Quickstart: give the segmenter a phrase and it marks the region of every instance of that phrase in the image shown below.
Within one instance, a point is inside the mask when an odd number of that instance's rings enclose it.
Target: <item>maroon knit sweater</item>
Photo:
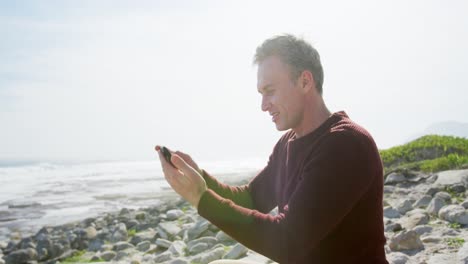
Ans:
[[[333,114],[319,127],[303,137],[295,138],[295,133],[291,130],[284,134],[275,146],[267,166],[245,186],[232,187],[221,183],[204,171],[203,175],[209,188],[201,197],[198,207],[198,213],[245,246],[279,263],[317,263],[321,264],[336,263],[388,263],[385,256],[384,246],[386,241],[384,236],[382,199],[383,193],[383,176],[382,163],[375,143],[367,131],[349,119],[345,112],[341,111]],[[278,214],[274,216],[268,213],[278,205]]]

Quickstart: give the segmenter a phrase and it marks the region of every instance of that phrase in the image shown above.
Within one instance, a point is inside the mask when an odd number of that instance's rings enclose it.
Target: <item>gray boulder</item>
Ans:
[[[178,225],[176,222],[161,222],[163,223],[159,223],[158,227],[156,229],[161,238],[170,240],[174,239],[174,237],[178,235],[182,230]]]
[[[175,256],[183,256],[185,251],[186,245],[183,241],[179,240],[177,240],[172,243],[172,244],[168,249],[168,251],[172,253]]]
[[[121,224],[118,224],[115,230],[112,234],[111,239],[110,239],[112,243],[114,243],[122,241],[126,241],[128,238],[128,233],[126,227],[127,226],[123,223],[119,223]]]
[[[405,264],[409,261],[409,257],[405,254],[400,252],[393,252],[387,255],[387,259],[390,264]]]
[[[248,250],[246,247],[239,243],[237,243],[232,249],[228,251],[228,253],[222,258],[227,259],[238,259],[246,255],[248,251]]]
[[[439,197],[436,197],[432,199],[427,208],[428,213],[429,213],[432,215],[438,215],[440,209],[446,205],[446,203],[443,199]]]
[[[203,219],[195,223],[192,227],[188,229],[187,236],[188,234],[188,239],[191,240],[198,238],[203,233],[208,230],[210,224],[207,220]]]
[[[159,247],[165,248],[169,248],[172,244],[172,242],[168,240],[159,238],[155,241],[155,244]]]
[[[166,251],[162,253],[155,256],[153,260],[156,263],[162,263],[172,259],[172,253],[168,251]]]
[[[100,255],[100,259],[101,258],[106,261],[110,261],[116,257],[117,253],[113,251],[106,251],[104,252]]]
[[[409,200],[404,200],[397,205],[395,209],[401,214],[403,215],[407,212],[412,210],[413,209],[412,204],[413,203]]]
[[[388,207],[385,207],[383,211],[384,215],[384,217],[391,218],[399,218],[401,216],[399,212],[397,210],[390,206],[386,206]]]
[[[428,195],[424,195],[424,196],[417,200],[413,205],[414,208],[426,208],[428,206],[432,199],[432,196]]]
[[[177,220],[178,219],[184,215],[184,212],[181,210],[177,209],[173,209],[166,212],[166,216],[169,221]]]
[[[450,205],[443,207],[439,212],[439,218],[448,221],[452,223],[458,223],[464,225],[468,224],[468,211],[463,206],[457,205]]]
[[[420,250],[424,248],[424,246],[417,233],[416,232],[411,230],[412,231],[404,231],[397,234],[390,239],[389,246],[392,251],[414,250]]]
[[[151,244],[150,241],[144,241],[142,242],[141,242],[136,246],[137,250],[142,251],[140,252],[144,252],[146,251],[150,248]]]
[[[135,247],[131,244],[127,242],[123,241],[119,242],[118,242],[113,246],[113,250],[116,251],[121,251],[129,248],[133,248]]]
[[[215,260],[221,259],[225,253],[224,249],[219,247],[207,252],[205,252],[197,255],[192,258],[191,257],[191,262],[193,262],[203,264],[207,264]]]
[[[20,264],[36,260],[37,258],[37,251],[31,248],[26,248],[28,249],[23,249],[15,251],[6,256],[5,261],[6,264]]]

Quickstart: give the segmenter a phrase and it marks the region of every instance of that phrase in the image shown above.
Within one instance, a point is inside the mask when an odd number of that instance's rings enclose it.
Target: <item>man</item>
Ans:
[[[221,183],[199,167],[186,153],[175,152],[171,160],[177,169],[165,161],[157,146],[165,177],[173,189],[198,209],[198,213],[245,246],[280,263],[388,263],[385,259],[382,199],[383,191],[383,175],[382,164],[376,145],[368,132],[350,119],[344,111],[330,113],[322,97],[323,71],[318,53],[309,43],[290,35],[282,35],[267,40],[257,48],[254,61],[258,65],[257,88],[262,97],[261,109],[269,113],[278,130],[287,131],[276,144],[265,168],[245,186],[233,187]],[[279,213],[275,216],[268,213],[277,206]]]

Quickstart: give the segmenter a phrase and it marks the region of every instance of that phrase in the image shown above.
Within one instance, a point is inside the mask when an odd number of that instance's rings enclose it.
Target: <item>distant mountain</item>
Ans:
[[[441,122],[435,123],[426,128],[425,130],[420,133],[415,134],[410,137],[406,142],[409,142],[414,140],[422,136],[431,134],[442,135],[446,135],[459,137],[468,138],[468,123],[464,123],[453,121],[444,121],[446,122]]]

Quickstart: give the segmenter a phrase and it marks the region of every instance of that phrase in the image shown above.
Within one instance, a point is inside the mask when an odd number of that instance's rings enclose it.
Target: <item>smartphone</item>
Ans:
[[[161,149],[164,157],[167,162],[169,163],[174,167],[175,167],[171,161],[171,155],[172,157],[171,153],[168,148],[167,148],[163,146],[162,145]]]

